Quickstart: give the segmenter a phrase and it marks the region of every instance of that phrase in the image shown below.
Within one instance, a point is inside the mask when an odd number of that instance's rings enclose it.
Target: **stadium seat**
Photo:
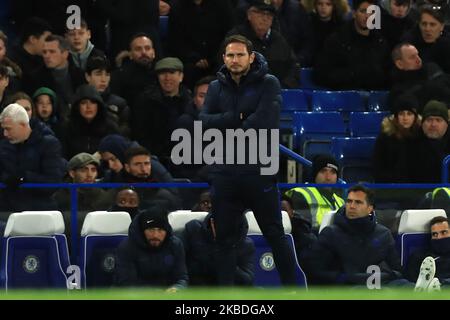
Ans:
[[[331,149],[332,153],[338,162],[341,169],[340,178],[347,182],[359,182],[363,181],[368,182],[373,182],[372,167],[372,156],[376,138],[374,137],[347,137],[343,138],[337,137],[331,139]]]
[[[339,112],[295,112],[293,115],[293,126],[295,131],[294,136],[294,147],[298,149],[299,153],[306,158],[312,160],[316,154],[330,153],[331,137],[346,137],[346,127],[342,118]]]
[[[168,214],[168,219],[171,226],[175,235],[181,235],[185,228],[186,223],[192,220],[196,220],[203,221],[209,212],[196,211],[186,210],[176,210]]]
[[[66,238],[63,234],[65,228],[62,214],[58,211],[26,211],[11,214],[8,219],[4,235],[2,246],[0,274],[0,279],[1,283],[6,289],[15,288],[67,288],[67,280],[66,273],[67,269],[70,264]]]
[[[248,237],[253,240],[255,247],[255,273],[254,286],[279,286],[281,285],[278,273],[276,269],[271,249],[261,232],[252,211],[249,211],[245,213],[249,224]],[[288,243],[296,256],[294,243],[291,233],[291,223],[288,214],[284,211],[282,211],[282,220],[286,235],[288,238]],[[307,287],[307,282],[305,274],[298,263],[296,270],[297,282],[299,286]],[[295,257],[296,261],[297,261],[297,257]]]
[[[298,89],[282,89],[281,93],[282,97],[282,106],[281,111],[308,111],[309,107],[307,99],[307,97],[303,91],[304,90]]]
[[[313,90],[311,98],[311,102],[312,110],[317,112],[318,111],[322,112],[337,111],[343,113],[344,115],[352,111],[366,111],[361,95],[356,91],[329,91]]]
[[[388,116],[390,114],[387,112],[350,112],[349,119],[349,131],[351,137],[369,137],[378,136],[381,129],[381,123],[384,117]]]
[[[422,210],[407,210],[403,211],[400,220],[397,238],[397,246],[398,246],[401,258],[401,265],[403,266],[407,264],[408,258],[413,252],[419,249],[428,247],[430,243],[431,233],[430,235],[429,223],[431,219],[437,216],[441,216],[446,217],[446,212],[442,209],[424,209]]]
[[[367,110],[371,112],[386,111],[390,109],[388,105],[388,101],[389,91],[370,91],[369,94],[367,106]]]
[[[328,212],[323,216],[322,221],[319,230],[319,234],[321,233],[324,228],[328,226],[333,224],[334,220],[334,217],[337,211],[338,210],[336,210]]]
[[[89,212],[86,216],[82,226],[79,264],[81,272],[81,278],[84,288],[99,287],[106,287],[113,285],[113,274],[115,266],[116,249],[123,240],[127,238],[128,234],[128,229],[131,222],[130,215],[126,212],[118,212],[97,211],[93,212]]]

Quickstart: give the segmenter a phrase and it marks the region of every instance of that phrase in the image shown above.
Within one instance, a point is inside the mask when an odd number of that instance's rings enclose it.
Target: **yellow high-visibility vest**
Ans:
[[[318,189],[314,187],[310,187],[302,188],[298,187],[289,190],[285,193],[288,197],[292,197],[294,192],[298,192],[304,196],[309,206],[312,218],[312,222],[313,226],[320,226],[324,215],[328,212],[335,210],[343,206],[345,201],[334,192],[332,196],[334,200],[332,204],[326,197],[322,196]]]
[[[449,197],[450,199],[450,188],[446,187],[440,187],[442,188],[437,188],[433,190],[432,195],[432,199],[434,199],[437,192],[441,190],[445,191]]]

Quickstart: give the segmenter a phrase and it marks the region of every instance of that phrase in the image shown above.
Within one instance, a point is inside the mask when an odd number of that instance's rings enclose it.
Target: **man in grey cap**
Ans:
[[[448,128],[448,106],[443,102],[435,100],[430,100],[425,106],[422,113],[422,131],[419,136],[417,146],[410,158],[411,158],[412,168],[411,173],[413,177],[413,182],[418,183],[437,183],[441,182],[441,175],[442,161],[446,155],[450,154],[450,148]]]
[[[167,57],[158,61],[155,66],[155,72],[157,73],[158,85],[148,87],[136,100],[135,109],[133,113],[131,125],[133,138],[141,145],[147,148],[153,154],[159,157],[163,164],[167,166],[168,162],[164,160],[170,158],[170,137],[173,130],[182,126],[180,116],[186,113],[192,99],[190,91],[182,84],[183,78],[183,64],[177,57]]]
[[[79,153],[71,158],[68,164],[67,181],[73,183],[79,183],[88,184],[95,183],[98,173],[99,159],[88,153]],[[105,190],[98,188],[78,188],[78,210],[87,212],[98,210],[105,210],[111,206],[112,199]],[[70,189],[60,189],[53,195],[56,201],[60,210],[69,210],[71,202]]]

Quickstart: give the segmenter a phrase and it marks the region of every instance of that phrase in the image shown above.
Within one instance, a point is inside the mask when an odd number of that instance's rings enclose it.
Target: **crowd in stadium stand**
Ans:
[[[0,179],[7,187],[0,190],[0,212],[59,209],[67,216],[70,205],[70,189],[23,189],[17,187],[26,182],[81,183],[112,182],[135,183],[172,182],[176,179],[206,182],[209,166],[196,164],[175,165],[170,158],[172,148],[171,133],[179,127],[193,132],[209,86],[223,62],[221,45],[226,36],[241,34],[251,40],[255,48],[267,61],[270,73],[278,78],[283,89],[301,88],[300,68],[312,68],[312,78],[317,85],[328,90],[389,90],[388,106],[390,114],[384,118],[374,148],[372,174],[374,183],[440,183],[442,161],[450,152],[449,112],[450,96],[450,10],[447,2],[435,0],[353,0],[350,4],[343,0],[100,0],[94,1],[14,0],[0,27],[0,118],[2,128],[0,147]],[[360,284],[362,278],[326,270],[342,252],[327,243],[337,244],[352,235],[351,224],[345,215],[343,195],[331,188],[294,188],[284,193],[282,204],[290,217],[299,261],[306,261],[305,270],[312,270],[312,282]],[[191,208],[203,190],[196,192],[166,188],[104,190],[98,187],[78,190],[80,222],[88,211],[124,208],[134,218],[129,241],[121,246],[118,254],[124,259],[139,259],[140,249],[145,243],[139,232],[145,232],[144,213],[156,206],[169,211]],[[210,272],[211,231],[215,228],[209,215],[204,221],[190,223],[182,239],[190,242],[187,248],[187,266],[176,270],[178,276],[172,288],[181,288],[187,286],[187,272],[192,273],[197,284],[214,284],[216,279],[203,279],[197,269]],[[338,162],[327,154],[314,159],[310,182],[335,184],[340,176]],[[418,192],[414,201],[407,195],[408,207],[450,209],[450,194],[442,189],[429,192]],[[248,227],[243,220],[236,283],[250,285],[253,271],[245,259],[251,256],[252,248],[245,236]],[[317,237],[324,213],[338,209],[337,227]],[[379,5],[382,29],[368,28],[369,5]],[[173,250],[183,250],[164,218],[152,224],[165,230]],[[81,8],[80,28],[71,28],[66,7],[74,4]],[[392,244],[386,230],[375,226],[376,218],[370,218],[361,228],[385,235],[386,244]],[[136,279],[128,278],[126,265],[118,264],[118,284],[141,283]],[[397,261],[386,261],[390,270],[385,278],[391,281],[402,278]],[[415,267],[407,272],[408,280],[416,281],[424,255],[414,260]],[[388,206],[396,195],[402,202],[405,196],[400,192],[394,196],[385,194],[376,200]],[[210,212],[204,193],[195,209]],[[447,248],[431,254],[450,254]],[[153,264],[150,258],[141,267],[146,268]],[[367,206],[373,206],[374,202],[368,195]],[[363,255],[356,247],[349,250]],[[405,209],[403,203],[394,209]]]

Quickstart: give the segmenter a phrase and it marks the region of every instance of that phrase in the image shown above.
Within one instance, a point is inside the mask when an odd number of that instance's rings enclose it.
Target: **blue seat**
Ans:
[[[276,269],[271,248],[262,234],[254,216],[253,212],[250,211],[245,214],[249,225],[248,236],[253,240],[255,247],[255,274],[254,285],[266,287],[269,286],[281,286],[279,275]],[[282,212],[282,220],[288,242],[295,256],[296,256],[294,243],[291,233],[291,227],[290,220],[286,212]],[[307,278],[297,261],[296,266],[296,276],[298,285],[307,288]]]
[[[431,219],[437,216],[442,216],[446,217],[446,212],[442,209],[427,209],[423,210],[407,210],[403,211],[400,220],[397,238],[396,240],[401,259],[401,265],[406,266],[408,259],[416,250],[429,248],[431,236],[429,228],[429,223]]]
[[[365,108],[362,97],[360,95],[357,91],[329,91],[313,90],[311,98],[311,105],[313,111],[337,111],[343,113],[347,113],[353,111],[366,111]]]
[[[311,68],[301,68],[300,71],[300,88],[303,89],[307,89],[311,90],[318,89],[327,89],[314,83],[313,78],[312,80],[313,69]]]
[[[338,162],[341,168],[341,178],[347,182],[361,182],[359,181],[373,182],[372,167],[372,161],[373,151],[376,139],[375,137],[344,137],[346,138],[334,137],[331,142],[331,149],[332,153]]]
[[[115,268],[116,250],[119,245],[128,235],[128,229],[131,222],[131,218],[127,212],[117,212],[95,211],[87,214],[82,227],[79,263],[81,274],[81,280],[84,288],[101,287],[107,287],[113,285],[113,276]]]
[[[372,112],[383,111],[387,111],[390,109],[388,105],[388,101],[389,91],[370,91],[369,94],[367,106],[367,110]]]
[[[6,225],[2,246],[2,254],[0,272],[0,279],[2,284],[6,289],[13,288],[67,288],[67,280],[66,273],[67,269],[70,264],[66,238],[63,234],[64,232],[64,225],[62,213],[54,211],[28,211],[11,214]]]
[[[349,116],[349,128],[350,136],[355,137],[360,137],[377,136],[381,129],[381,123],[384,117],[388,116],[390,114],[387,112],[351,112]]]
[[[308,111],[309,107],[306,95],[305,94],[302,89],[283,89],[281,90],[282,100],[283,98],[281,111]]]
[[[294,139],[294,147],[298,149],[299,153],[308,159],[313,159],[315,155],[325,153],[330,153],[331,137],[346,137],[346,127],[342,117],[339,112],[295,112],[293,115]]]
[[[159,16],[159,34],[162,41],[168,37],[169,19],[169,16]]]

